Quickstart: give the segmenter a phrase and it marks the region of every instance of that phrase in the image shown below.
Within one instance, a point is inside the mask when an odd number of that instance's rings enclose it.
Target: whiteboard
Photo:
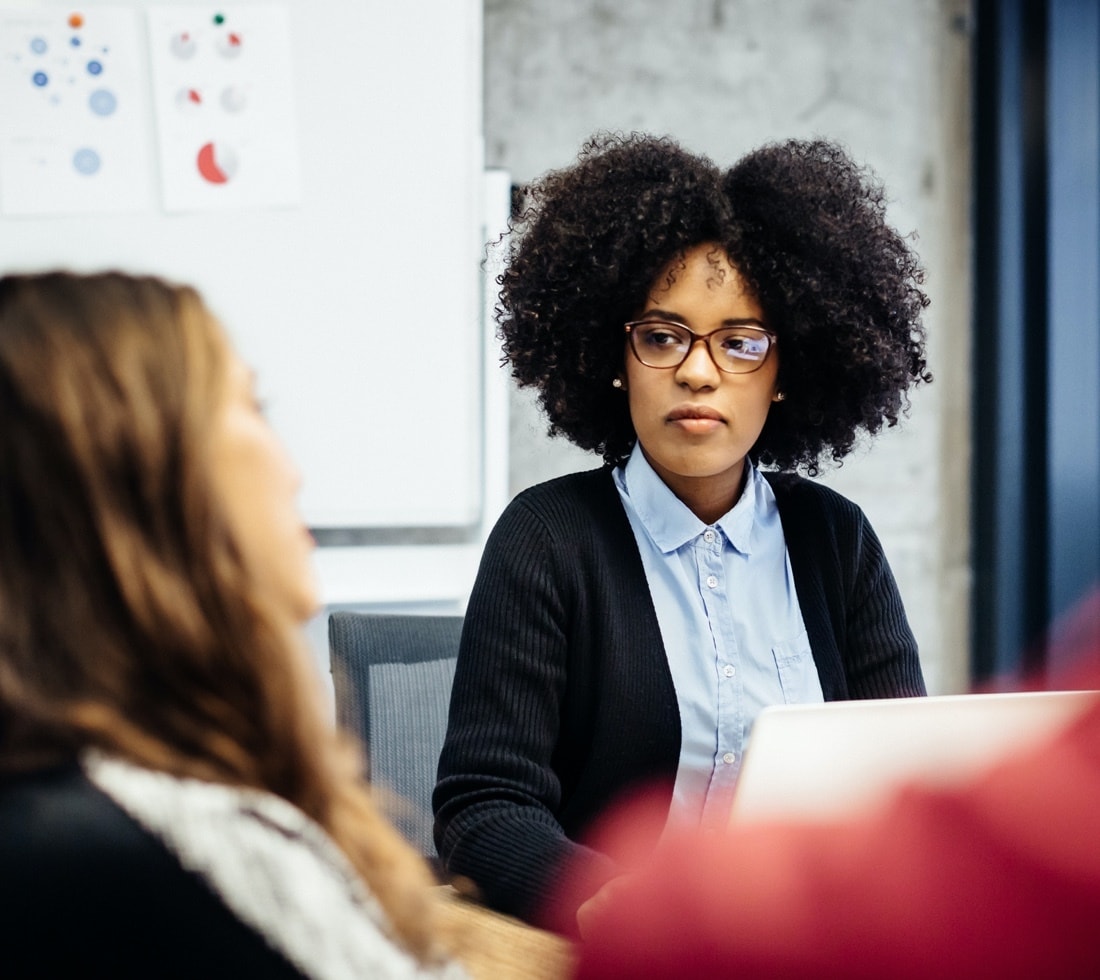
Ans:
[[[246,359],[254,366],[273,423],[304,473],[302,505],[307,522],[317,528],[474,526],[481,519],[482,432],[481,262],[482,256],[481,0],[432,0],[414,5],[368,0],[289,0],[293,108],[301,175],[300,204],[193,213],[166,213],[154,179],[145,206],[130,213],[0,217],[0,271],[63,266],[86,271],[109,267],[160,274],[198,286]],[[138,19],[157,3],[91,1],[79,7],[90,17],[98,6],[131,8]],[[68,15],[73,4],[43,1],[0,5]],[[156,165],[153,110],[151,98],[140,118]],[[191,2],[198,17],[248,6]]]

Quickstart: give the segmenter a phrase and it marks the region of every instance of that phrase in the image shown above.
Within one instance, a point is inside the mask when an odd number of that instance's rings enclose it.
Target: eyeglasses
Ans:
[[[726,373],[745,374],[758,370],[764,363],[772,346],[777,340],[776,335],[762,327],[744,324],[721,328],[704,335],[698,335],[681,324],[658,320],[644,320],[625,323],[632,351],[641,363],[647,366],[660,369],[674,369],[684,362],[697,342],[705,342],[711,357],[718,369]]]

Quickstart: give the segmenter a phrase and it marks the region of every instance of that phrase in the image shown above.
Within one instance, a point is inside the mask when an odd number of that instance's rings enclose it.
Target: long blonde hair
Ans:
[[[111,273],[83,276],[62,272],[0,278],[0,766],[31,766],[93,746],[171,774],[269,790],[296,805],[330,833],[386,909],[400,941],[423,961],[435,958],[430,872],[381,815],[361,780],[359,755],[327,724],[314,674],[280,610],[273,609],[249,576],[212,488],[204,445],[223,393],[228,348],[223,332],[194,290],[153,278]]]

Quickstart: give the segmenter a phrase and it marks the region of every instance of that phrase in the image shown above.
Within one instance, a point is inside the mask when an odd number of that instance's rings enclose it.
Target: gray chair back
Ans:
[[[462,616],[385,615],[338,611],[329,618],[330,665],[334,684],[337,722],[359,736],[367,748],[370,780],[397,797],[388,815],[407,839],[434,864],[437,857],[432,836],[433,817],[431,795],[435,785],[438,760],[446,732],[448,708],[462,625]]]

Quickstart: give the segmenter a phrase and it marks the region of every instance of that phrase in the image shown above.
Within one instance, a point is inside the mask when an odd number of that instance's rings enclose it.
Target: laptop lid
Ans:
[[[1100,697],[1097,691],[1040,692],[975,694],[916,698],[842,701],[811,705],[772,706],[765,709],[756,717],[740,773],[730,817],[734,822],[774,819],[829,819],[881,800],[905,782],[919,781],[943,784],[970,778],[1015,751],[1024,751],[1055,732]]]

